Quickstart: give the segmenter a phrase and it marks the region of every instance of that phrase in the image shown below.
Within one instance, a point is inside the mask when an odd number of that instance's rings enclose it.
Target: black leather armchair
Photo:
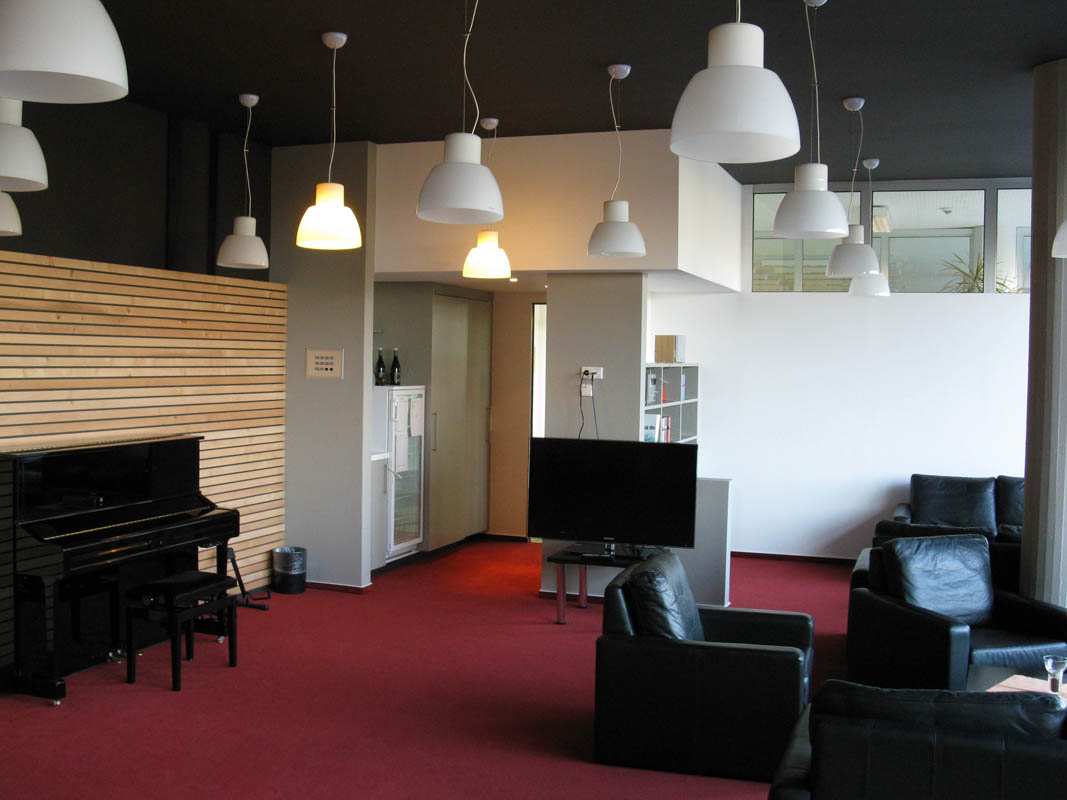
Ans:
[[[912,474],[910,486],[910,502],[898,504],[892,519],[879,521],[876,526],[872,544],[877,547],[894,538],[938,535],[979,534],[989,538],[992,574],[995,587],[1018,592],[1024,491],[1024,478],[1005,476],[981,478]]]
[[[1067,785],[1067,742],[1063,739],[1066,712],[1059,696],[1035,692],[999,693],[878,689],[830,679],[824,683],[796,726],[771,786],[768,800],[850,800],[966,798],[970,800],[1027,800],[1062,796]]]
[[[753,780],[769,780],[785,746],[794,722],[807,702],[813,655],[813,620],[808,614],[738,609],[697,609],[679,559],[669,552],[625,569],[606,587],[603,632],[596,645],[595,758],[600,763]]]
[[[987,538],[975,534],[896,539],[870,551],[866,577],[854,573],[849,603],[846,647],[850,680],[874,686],[963,690],[967,687],[969,674],[975,666],[1043,675],[1042,655],[1067,653],[1067,610],[992,587]]]

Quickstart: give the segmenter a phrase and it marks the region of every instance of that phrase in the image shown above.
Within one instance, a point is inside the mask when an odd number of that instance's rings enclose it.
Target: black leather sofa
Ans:
[[[846,647],[850,680],[885,687],[964,690],[969,678],[1004,670],[1043,675],[1042,654],[1067,654],[1067,610],[994,587],[991,580],[987,539],[977,534],[894,539],[870,551],[866,570],[861,559],[853,571],[849,600]]]
[[[955,692],[932,690],[881,689],[830,679],[823,684],[797,724],[771,784],[768,800],[942,800],[961,797],[970,800],[1031,800],[1064,796],[1067,791],[1067,742],[1064,738],[1065,708],[1059,696],[1034,692]]]
[[[813,659],[813,620],[807,614],[726,608],[697,609],[680,561],[668,552],[623,570],[606,588],[602,635],[596,642],[595,758],[599,763],[752,780],[769,781],[794,724],[807,702]]]
[[[872,545],[876,547],[893,538],[972,533],[982,535],[989,539],[993,580],[995,587],[1018,592],[1024,491],[1024,478],[1005,476],[981,478],[912,474],[910,484],[910,502],[897,505],[892,520],[881,520],[876,525]]]

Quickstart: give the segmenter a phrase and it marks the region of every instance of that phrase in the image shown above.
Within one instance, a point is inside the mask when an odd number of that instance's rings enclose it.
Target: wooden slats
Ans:
[[[232,541],[247,587],[259,587],[270,580],[270,550],[285,543],[285,379],[287,286],[280,284],[5,252],[0,251],[0,449],[11,450],[187,434],[201,435],[201,489],[219,505],[241,510],[241,536]],[[212,565],[213,552],[200,556],[205,567]]]

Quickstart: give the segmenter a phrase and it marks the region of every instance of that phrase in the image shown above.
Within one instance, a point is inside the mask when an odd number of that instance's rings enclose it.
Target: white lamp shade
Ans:
[[[887,277],[879,272],[870,272],[852,277],[848,294],[856,296],[881,297],[890,295],[890,289]]]
[[[468,278],[495,279],[502,279],[511,277],[510,263],[505,251],[498,246],[498,233],[494,231],[479,231],[477,241],[477,245],[469,251],[463,266],[462,276]]]
[[[38,141],[32,131],[22,126],[22,101],[6,98],[0,98],[0,191],[11,191],[16,192],[45,190],[48,185],[48,180],[46,163]]]
[[[113,101],[128,94],[127,70],[121,43],[111,20],[99,0],[0,0],[0,96],[38,102],[74,104]]]
[[[0,236],[18,236],[22,234],[22,229],[20,216],[13,200],[10,195],[4,192],[0,192]]]
[[[1064,220],[1060,225],[1054,238],[1050,255],[1054,258],[1067,258],[1067,220]]]
[[[266,269],[269,265],[268,253],[264,243],[256,234],[256,221],[254,217],[246,216],[239,216],[234,219],[233,233],[224,239],[219,251],[216,262],[218,266],[241,269]]]
[[[610,200],[604,203],[604,220],[595,226],[588,244],[588,256],[600,258],[634,258],[646,256],[645,243],[638,227],[628,219],[628,201]]]
[[[670,150],[682,158],[723,163],[750,163],[777,160],[793,155],[800,150],[800,135],[796,113],[788,92],[777,74],[763,67],[764,39],[762,28],[746,23],[729,23],[712,28],[708,37],[708,68],[696,73],[687,86],[676,108],[672,122]]]
[[[848,233],[847,215],[844,208],[836,196],[828,191],[828,169],[825,164],[817,163],[799,164],[795,169],[795,188],[785,196],[779,207],[774,221],[773,230],[777,236],[793,239],[822,239],[845,238]]]
[[[864,240],[864,225],[849,225],[849,235],[846,241],[836,246],[831,252],[828,262],[826,272],[827,277],[836,278],[847,278],[866,273],[879,271],[880,267],[877,255],[871,246],[867,245]]]
[[[423,184],[417,203],[417,216],[426,221],[450,224],[487,224],[503,220],[503,206],[501,194],[493,173],[481,163],[481,140],[477,135],[466,133],[453,133],[446,136],[444,143],[444,161],[434,166]]]
[[[316,203],[305,211],[298,228],[296,240],[297,245],[308,249],[331,250],[354,249],[362,246],[362,238],[358,222],[353,211],[344,204],[344,186],[338,183],[318,183],[316,190]]]

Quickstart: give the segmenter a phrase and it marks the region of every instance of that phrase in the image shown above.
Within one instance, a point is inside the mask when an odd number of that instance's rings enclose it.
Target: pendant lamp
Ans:
[[[468,278],[491,279],[502,279],[511,277],[510,263],[505,251],[499,247],[498,238],[498,232],[490,230],[484,230],[478,232],[477,245],[469,251],[463,266],[462,276]]]
[[[773,226],[774,233],[778,236],[791,239],[823,239],[844,238],[848,232],[848,221],[843,208],[835,196],[828,191],[828,167],[821,162],[821,134],[819,122],[819,96],[815,54],[810,21],[810,7],[822,6],[827,0],[805,0],[805,14],[812,65],[814,98],[813,103],[816,137],[816,163],[799,164],[795,169],[795,189],[787,194],[779,207]]]
[[[631,72],[630,64],[615,64],[608,67],[609,77],[609,99],[618,148],[617,178],[610,199],[604,202],[603,208],[604,220],[595,226],[590,238],[587,251],[590,257],[603,258],[631,258],[644,257],[646,253],[645,243],[638,227],[629,220],[629,207],[627,201],[615,200],[615,195],[621,180],[622,154],[622,143],[618,118],[615,108],[613,89],[615,82],[625,79]]]
[[[865,230],[863,224],[849,224],[848,238],[832,250],[827,264],[826,275],[832,278],[849,278],[865,273],[878,271],[880,267],[877,256],[872,247],[865,242]],[[849,200],[849,210],[846,216],[850,219],[854,193],[855,181],[862,149],[864,131],[862,109],[866,99],[858,96],[843,99],[843,104],[846,110],[857,113],[860,121],[860,133],[856,158],[852,172]]]
[[[890,296],[890,288],[887,276],[882,273],[877,257],[872,248],[867,247],[874,259],[867,271],[853,276],[849,288],[850,295],[859,296]],[[881,161],[877,158],[863,159],[863,166],[868,170],[869,193],[872,205],[872,215],[873,213],[873,191],[872,170],[878,167]]]
[[[332,182],[332,171],[336,142],[336,62],[337,50],[347,42],[347,34],[338,32],[322,33],[322,41],[333,53],[331,119],[331,143],[327,182],[316,184],[316,202],[306,210],[299,225],[296,237],[296,244],[301,247],[322,250],[339,250],[359,248],[363,244],[358,222],[352,209],[344,205],[344,184]]]
[[[22,126],[22,100],[0,98],[0,190],[17,192],[45,190],[48,185],[47,169],[44,157],[38,142],[33,132]]]
[[[1064,220],[1060,225],[1054,238],[1051,251],[1052,258],[1067,258],[1067,220]]]
[[[716,26],[708,34],[708,67],[698,72],[690,81],[677,105],[672,122],[670,150],[682,158],[723,163],[748,163],[772,161],[791,156],[800,150],[800,135],[796,113],[788,92],[777,74],[764,67],[764,33],[758,26],[741,22],[741,8],[738,0],[736,22]]]
[[[243,269],[266,269],[269,265],[268,255],[264,242],[256,234],[256,219],[252,215],[252,199],[250,179],[248,167],[248,141],[251,124],[252,109],[259,101],[258,95],[245,93],[238,96],[239,101],[247,110],[247,121],[243,147],[243,157],[246,183],[247,205],[247,215],[235,217],[233,233],[224,238],[218,254],[216,264],[223,267]]]
[[[0,236],[18,236],[22,234],[22,229],[20,216],[13,200],[10,195],[5,192],[0,192]]]
[[[73,104],[103,102],[120,99],[128,94],[127,70],[121,42],[110,18],[99,0],[0,0],[0,96],[36,102]]]
[[[493,173],[481,163],[481,139],[475,134],[473,125],[470,133],[462,132],[448,134],[444,140],[444,160],[433,168],[425,180],[418,199],[416,213],[419,218],[427,221],[449,224],[487,224],[503,220],[503,206],[501,194]],[[467,49],[479,3],[475,0],[469,25],[465,27],[463,47],[463,72],[465,91],[469,91],[474,101],[476,127],[480,111],[477,99],[469,80],[466,64]]]

